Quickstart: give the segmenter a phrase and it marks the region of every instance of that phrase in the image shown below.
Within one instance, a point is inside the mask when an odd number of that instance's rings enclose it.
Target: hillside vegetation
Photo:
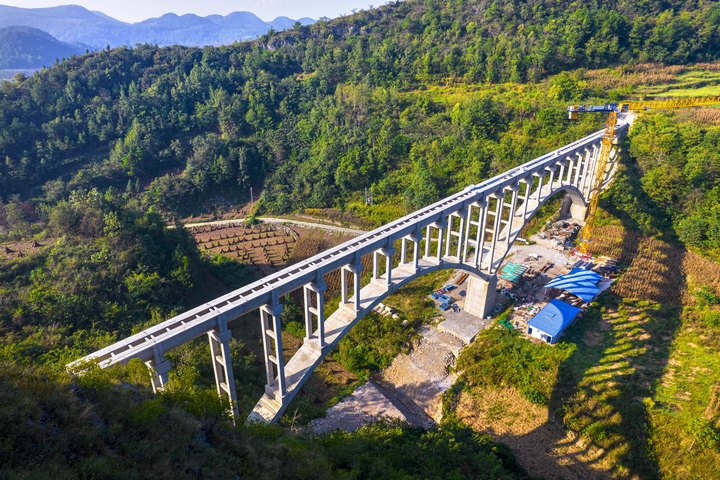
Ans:
[[[421,156],[451,155],[476,159],[472,165],[448,163],[458,170],[479,177],[503,167],[528,145],[515,147],[514,137],[503,135],[514,117],[537,119],[538,138],[553,135],[544,129],[562,129],[560,104],[507,104],[482,96],[457,107],[413,102],[397,92],[444,82],[535,82],[564,70],[640,61],[680,63],[717,59],[719,6],[714,3],[686,5],[682,2],[618,2],[612,9],[603,2],[447,2],[443,4],[410,0],[328,22],[264,37],[256,42],[204,49],[142,47],[99,52],[72,60],[19,83],[2,85],[0,98],[0,189],[6,202],[12,194],[55,201],[73,189],[114,188],[125,191],[144,207],[151,205],[167,213],[183,213],[214,196],[245,199],[250,183],[278,190],[263,198],[267,209],[280,212],[291,208],[344,206],[368,186],[389,197],[426,190],[412,205],[466,185],[468,178],[447,179],[438,171],[428,184]],[[564,101],[584,96],[571,76],[563,76],[550,96]],[[566,138],[548,138],[546,142],[560,145]],[[540,110],[550,105],[557,116]]]
[[[647,2],[477,1],[423,2],[412,0],[223,48],[119,48],[75,58],[0,87],[0,408],[2,436],[19,442],[0,442],[0,477],[135,478],[172,476],[199,478],[255,477],[276,478],[524,478],[508,450],[454,422],[427,433],[391,425],[315,439],[275,429],[232,427],[215,390],[206,340],[168,352],[173,368],[167,394],[151,399],[145,365],[93,372],[79,381],[65,377],[64,363],[252,280],[251,272],[236,263],[201,255],[183,228],[164,228],[171,219],[246,200],[250,186],[263,190],[256,212],[284,213],[303,209],[362,219],[369,225],[382,223],[601,128],[604,118],[587,114],[577,124],[566,121],[565,105],[576,101],[597,102],[656,91],[682,93],[716,85],[720,7],[714,2]],[[685,282],[688,297],[651,299],[635,293],[645,263],[632,265],[609,304],[614,322],[604,337],[564,348],[534,351],[505,335],[482,337],[495,356],[470,351],[470,363],[484,366],[468,384],[514,388],[533,406],[548,405],[572,429],[612,453],[620,476],[679,476],[680,465],[653,456],[670,450],[662,421],[682,431],[682,445],[697,457],[696,471],[712,467],[718,447],[716,409],[708,403],[710,384],[717,390],[717,368],[696,366],[681,354],[692,344],[711,351],[718,326],[718,284],[701,275]],[[652,241],[642,262],[658,261],[689,246],[700,254],[716,255],[718,176],[703,162],[717,151],[716,111],[707,109],[687,113],[652,114],[640,119],[627,141],[628,160],[605,205],[607,232],[619,231],[626,250],[638,234]],[[629,372],[627,378],[646,388],[641,401],[623,395],[603,404],[584,392],[593,365],[610,355],[633,320],[636,308],[642,308],[650,339],[632,330],[660,353],[649,360],[647,377]],[[232,357],[241,409],[245,412],[263,391],[263,375],[257,354],[256,317],[235,321]],[[404,346],[399,329],[367,324],[350,337],[341,355],[359,371],[381,367]],[[661,360],[679,362],[678,377],[705,367],[707,375],[687,388],[671,383],[664,391],[655,386],[666,370]],[[588,417],[597,404],[615,421],[614,407],[623,420],[611,427]],[[675,271],[658,267],[659,292]],[[507,376],[498,375],[506,359],[520,359]],[[389,336],[362,351],[349,343],[370,345],[373,334]],[[364,204],[365,188],[373,193],[375,205]]]

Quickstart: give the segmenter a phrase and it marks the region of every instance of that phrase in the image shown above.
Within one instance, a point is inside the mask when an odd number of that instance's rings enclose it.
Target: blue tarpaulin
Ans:
[[[586,303],[592,301],[598,294],[600,290],[597,284],[603,277],[598,273],[580,268],[577,268],[566,274],[558,276],[547,284],[546,287],[558,289],[566,291],[580,298]]]
[[[560,335],[566,327],[570,325],[580,312],[580,309],[559,300],[553,299],[528,322],[528,326],[532,329],[536,329],[541,332],[547,334],[550,338],[547,340],[551,343],[555,343]]]

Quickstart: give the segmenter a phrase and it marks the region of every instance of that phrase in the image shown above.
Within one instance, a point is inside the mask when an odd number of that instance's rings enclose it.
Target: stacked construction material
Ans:
[[[508,262],[502,269],[499,275],[499,278],[507,281],[514,284],[518,282],[522,277],[527,270],[525,266],[511,262]]]

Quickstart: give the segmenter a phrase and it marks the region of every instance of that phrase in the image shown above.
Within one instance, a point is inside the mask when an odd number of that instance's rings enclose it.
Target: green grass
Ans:
[[[683,313],[683,327],[675,339],[666,371],[658,386],[656,395],[647,404],[652,426],[651,437],[662,472],[687,472],[695,478],[712,478],[720,469],[720,449],[704,443],[696,424],[702,421],[708,421],[715,426],[716,435],[720,434],[717,428],[720,412],[707,410],[712,388],[720,385],[720,327],[708,329],[698,311],[687,307]]]
[[[457,369],[463,372],[463,381],[470,387],[497,387],[512,386],[519,390],[526,399],[533,403],[544,405],[550,401],[555,378],[560,364],[573,353],[575,347],[564,342],[554,346],[532,343],[520,335],[518,331],[496,326],[483,331],[473,343],[461,353],[457,363]]]
[[[670,83],[661,85],[645,86],[641,86],[637,88],[638,94],[650,95],[664,97],[716,96],[714,95],[720,95],[720,71],[704,70],[691,68],[687,71],[679,75]]]

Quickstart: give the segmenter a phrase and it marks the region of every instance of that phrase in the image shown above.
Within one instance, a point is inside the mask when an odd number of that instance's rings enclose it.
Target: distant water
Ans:
[[[25,75],[29,77],[33,75],[37,71],[41,69],[0,69],[0,82],[13,80],[16,74],[20,73]]]

